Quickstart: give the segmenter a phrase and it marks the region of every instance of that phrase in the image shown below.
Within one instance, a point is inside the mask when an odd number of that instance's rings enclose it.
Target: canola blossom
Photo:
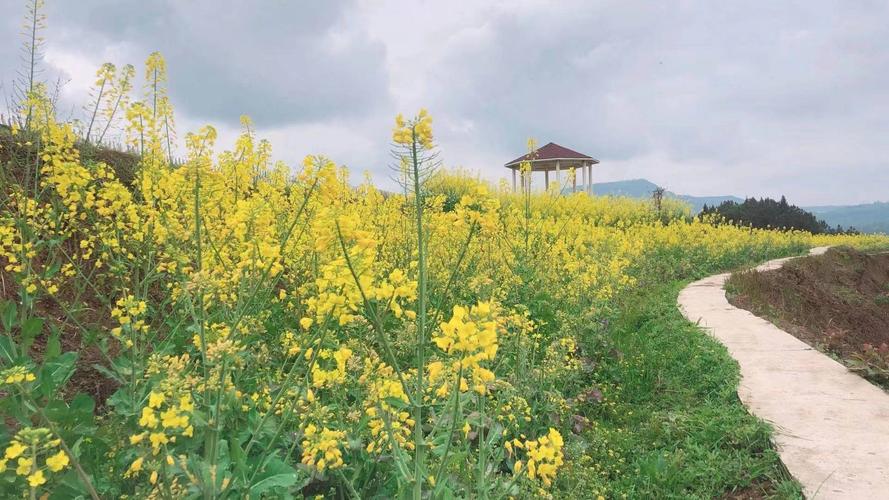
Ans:
[[[582,341],[586,333],[601,326],[626,295],[652,281],[681,280],[823,245],[886,246],[885,236],[813,235],[805,232],[755,229],[691,215],[683,204],[666,201],[659,211],[645,201],[526,190],[518,194],[459,171],[438,168],[431,115],[424,109],[412,118],[396,117],[391,137],[405,191],[384,193],[368,181],[353,186],[349,170],[322,156],[310,156],[295,168],[272,160],[271,144],[258,139],[249,118],[230,150],[218,151],[212,126],[186,135],[185,161],[171,161],[175,122],[166,92],[166,66],[158,53],[148,59],[144,100],[127,99],[132,73],[104,66],[97,81],[122,108],[128,144],[138,159],[131,171],[83,156],[75,128],[47,113],[31,112],[28,129],[15,129],[15,140],[30,138],[41,143],[36,170],[8,170],[0,215],[0,268],[15,291],[2,305],[4,357],[0,361],[4,417],[15,424],[3,439],[0,492],[7,496],[79,493],[95,497],[283,497],[304,495],[402,497],[521,497],[567,495],[566,472],[581,468],[589,437],[583,428],[595,416],[583,414],[583,388],[572,382],[588,375],[597,354]],[[46,103],[46,96],[34,92],[29,103]]]

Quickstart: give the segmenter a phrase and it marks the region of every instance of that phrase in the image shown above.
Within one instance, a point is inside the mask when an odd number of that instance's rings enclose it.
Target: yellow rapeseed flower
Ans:
[[[162,393],[152,391],[149,395],[149,399],[148,408],[159,408],[164,403],[165,399],[165,395]]]
[[[8,459],[14,459],[20,456],[27,448],[26,446],[21,443],[17,441],[12,441],[5,451],[5,457]]]
[[[46,479],[42,470],[38,470],[33,473],[29,475],[27,479],[28,483],[31,487],[37,487],[45,483],[46,483]]]
[[[20,457],[22,458],[18,458],[17,463],[16,474],[24,476],[29,474],[33,464],[33,460],[30,458]]]
[[[59,452],[51,456],[46,459],[46,464],[49,469],[53,472],[57,472],[65,468],[69,463],[69,458],[67,454],[61,449]]]

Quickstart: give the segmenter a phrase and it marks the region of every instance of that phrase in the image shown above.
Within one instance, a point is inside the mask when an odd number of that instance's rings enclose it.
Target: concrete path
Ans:
[[[801,483],[808,498],[829,499],[889,499],[889,394],[849,371],[842,365],[768,322],[728,303],[723,286],[729,274],[720,274],[689,284],[679,295],[679,308],[690,321],[698,323],[726,346],[734,359],[739,363],[742,377],[738,391],[739,397],[751,413],[773,425],[775,429],[774,439],[782,460],[792,475]],[[776,269],[789,259],[778,259],[759,266],[758,270]],[[827,248],[815,248],[810,253],[822,254]]]

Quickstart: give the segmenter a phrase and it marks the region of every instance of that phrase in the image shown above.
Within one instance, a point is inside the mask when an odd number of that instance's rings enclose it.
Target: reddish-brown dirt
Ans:
[[[63,286],[55,299],[43,298],[35,302],[32,316],[43,318],[46,322],[43,329],[31,346],[30,355],[38,363],[42,360],[46,348],[50,324],[62,331],[59,339],[62,352],[77,351],[78,355],[75,371],[64,390],[64,398],[69,399],[78,393],[87,393],[95,400],[97,413],[105,412],[105,402],[117,388],[117,383],[97,370],[96,365],[108,367],[108,359],[116,356],[120,347],[112,338],[108,345],[107,358],[95,342],[87,342],[79,325],[85,325],[91,328],[108,330],[114,326],[109,314],[93,296],[79,297],[80,312],[77,316],[77,325],[65,312],[56,300],[68,303],[72,302],[71,291]],[[17,284],[12,276],[0,269],[0,300],[15,302],[19,301]]]
[[[773,483],[767,482],[759,482],[747,487],[726,493],[719,497],[722,500],[761,500],[775,496],[775,488]]]
[[[841,247],[828,250],[825,254],[792,260],[779,269],[765,272],[747,271],[735,274],[725,283],[729,301],[734,305],[766,318],[810,345],[836,356],[854,368],[860,368],[861,358],[867,356],[868,346],[878,347],[889,342],[889,253],[868,254],[849,248]],[[880,374],[869,370],[862,370],[882,384]],[[889,382],[889,371],[885,375]]]

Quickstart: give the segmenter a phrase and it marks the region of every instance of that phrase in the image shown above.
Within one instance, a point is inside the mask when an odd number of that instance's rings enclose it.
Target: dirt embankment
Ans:
[[[814,347],[834,355],[843,361],[851,368],[889,389],[889,253],[868,254],[849,248],[841,247],[828,250],[824,255],[796,259],[787,263],[780,269],[764,272],[747,271],[733,274],[726,284],[727,295],[732,304],[765,318]]]

